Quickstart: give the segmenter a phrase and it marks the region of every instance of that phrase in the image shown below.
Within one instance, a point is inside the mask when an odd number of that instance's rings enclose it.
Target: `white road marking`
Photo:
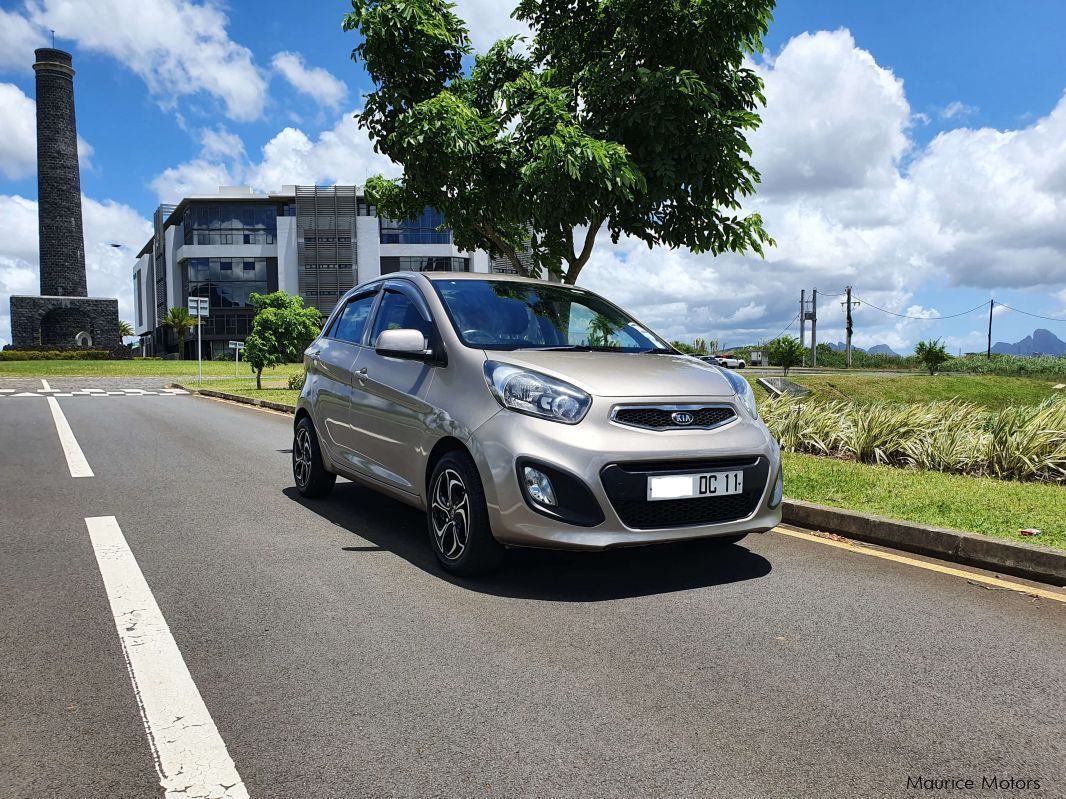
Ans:
[[[43,389],[46,391],[51,391],[51,388],[49,383],[45,379],[41,379],[41,381],[43,385]]]
[[[67,462],[71,477],[93,477],[94,474],[88,463],[80,446],[77,441],[57,400],[50,396],[47,400]]]
[[[105,516],[85,519],[125,655],[128,668],[155,760],[166,799],[247,799],[248,792],[186,665],[175,641],[115,517]]]
[[[0,393],[7,394],[14,393],[16,389],[0,389]]]

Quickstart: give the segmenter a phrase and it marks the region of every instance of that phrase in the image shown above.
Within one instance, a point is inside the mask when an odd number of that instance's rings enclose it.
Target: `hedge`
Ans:
[[[7,361],[33,361],[56,360],[107,360],[110,354],[108,350],[83,350],[67,350],[63,351],[51,350],[5,350],[0,353],[0,360]]]

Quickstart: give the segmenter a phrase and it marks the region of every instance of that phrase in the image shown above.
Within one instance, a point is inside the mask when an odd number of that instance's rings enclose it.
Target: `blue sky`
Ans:
[[[780,247],[765,260],[653,251],[631,242],[601,243],[583,282],[617,300],[669,337],[711,336],[735,344],[774,335],[793,318],[800,287],[835,294],[846,282],[876,305],[907,315],[947,315],[995,298],[1016,308],[1066,318],[1066,164],[1066,104],[1065,2],[892,2],[796,1],[780,3],[759,69],[767,80],[770,105],[753,147],[766,183],[757,203]],[[0,341],[7,338],[7,293],[35,292],[35,176],[32,159],[32,50],[56,27],[56,45],[74,52],[79,133],[90,149],[82,173],[91,292],[118,296],[127,310],[130,254],[147,239],[146,221],[159,201],[230,182],[269,188],[292,182],[361,182],[364,176],[387,167],[350,120],[368,80],[348,56],[356,38],[339,30],[346,3],[231,2],[223,6],[185,0],[0,0],[0,213],[10,235],[0,235]],[[941,321],[902,320],[867,308],[856,313],[857,342],[908,349],[918,337],[943,336],[953,349],[979,349],[988,313]],[[518,29],[495,0],[465,0],[458,5],[480,46]],[[1042,325],[1066,340],[1066,322],[1046,322],[1008,312],[996,316],[995,340],[1015,341]],[[823,338],[842,337],[842,315],[834,304],[822,314]],[[309,81],[316,96],[299,91]],[[128,250],[105,247],[113,239]]]

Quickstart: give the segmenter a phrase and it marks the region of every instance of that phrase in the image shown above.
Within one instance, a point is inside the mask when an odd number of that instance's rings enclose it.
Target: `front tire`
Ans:
[[[293,474],[297,489],[302,496],[309,498],[319,498],[327,496],[332,490],[336,481],[336,475],[326,470],[323,464],[322,455],[314,425],[309,417],[303,416],[296,426],[292,450]]]
[[[504,548],[496,541],[491,531],[482,483],[474,460],[466,452],[454,451],[443,456],[434,468],[429,484],[427,523],[430,544],[440,565],[449,573],[469,577],[486,574],[498,568],[504,558]]]

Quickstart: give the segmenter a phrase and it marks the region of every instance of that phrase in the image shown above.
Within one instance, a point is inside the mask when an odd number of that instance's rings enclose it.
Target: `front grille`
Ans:
[[[654,501],[640,500],[612,500],[612,504],[621,521],[628,527],[638,529],[668,528],[728,522],[744,518],[752,514],[759,496],[746,493],[725,496]]]
[[[665,407],[643,406],[620,407],[615,409],[612,416],[613,420],[620,424],[654,430],[683,429],[706,429],[716,427],[729,421],[737,415],[730,405],[709,405],[707,406],[669,406]],[[686,412],[692,415],[693,421],[686,425],[678,425],[672,417],[676,412]]]
[[[705,525],[740,520],[754,513],[766,487],[769,465],[764,457],[743,459],[610,464],[601,471],[601,481],[612,506],[623,524],[631,529],[656,529]],[[651,501],[647,501],[647,480],[650,475],[688,474],[732,470],[743,470],[744,493],[734,495]]]

